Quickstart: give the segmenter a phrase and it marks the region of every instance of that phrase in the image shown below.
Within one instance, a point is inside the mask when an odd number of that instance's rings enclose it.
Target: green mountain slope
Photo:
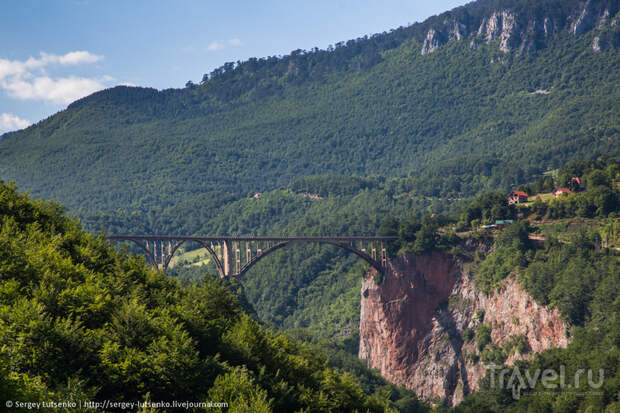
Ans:
[[[617,3],[599,0],[589,3],[593,20],[606,9],[611,14],[600,28],[590,27],[577,35],[569,32],[585,3],[577,2],[544,2],[534,8],[536,16],[530,16],[528,1],[480,1],[442,16],[462,23],[464,39],[449,41],[429,55],[419,53],[427,28],[443,26],[440,16],[418,25],[339,45],[332,51],[295,52],[285,58],[253,59],[242,64],[227,64],[210,74],[201,85],[189,85],[185,89],[158,91],[150,89],[119,87],[97,93],[70,105],[67,110],[0,141],[0,175],[37,195],[54,197],[74,209],[108,211],[120,208],[146,209],[176,205],[208,192],[229,193],[237,196],[287,185],[297,177],[331,172],[349,175],[422,176],[432,168],[434,176],[445,176],[433,185],[417,184],[422,193],[458,194],[491,186],[509,186],[545,169],[562,165],[568,160],[604,154],[618,155],[619,56],[615,45]],[[486,43],[485,36],[475,31],[499,10],[511,10],[519,23],[513,37],[528,41],[528,24],[549,15],[555,27],[543,44],[526,54],[516,46],[507,54],[499,50],[499,37]],[[491,178],[461,185],[451,166],[455,161],[473,169],[471,158],[496,165]],[[594,37],[609,38],[606,49],[596,53],[591,47]]]
[[[110,401],[125,403],[152,401],[163,411],[175,410],[172,401],[197,403],[224,402],[227,406],[214,411],[247,412],[334,411],[394,411],[392,400],[404,403],[414,412],[423,407],[410,393],[389,385],[360,365],[355,366],[367,389],[374,388],[378,396],[367,396],[352,375],[336,372],[316,350],[265,329],[245,313],[232,285],[206,278],[196,285],[186,286],[147,268],[144,259],[117,253],[105,239],[84,233],[75,221],[68,219],[57,205],[41,201],[33,202],[10,186],[0,183],[0,398],[15,403],[16,411],[27,411],[29,403],[56,401],[69,404],[62,411],[85,410],[84,402],[103,403]],[[198,404],[189,411],[205,411]],[[99,405],[99,409],[109,410],[113,408]]]

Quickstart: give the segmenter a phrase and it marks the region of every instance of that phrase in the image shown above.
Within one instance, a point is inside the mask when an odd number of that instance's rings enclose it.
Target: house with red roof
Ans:
[[[554,197],[557,198],[564,195],[568,195],[572,193],[573,192],[569,189],[564,187],[558,187],[554,192]]]
[[[512,190],[508,196],[508,203],[511,204],[516,204],[529,201],[528,200],[528,194],[522,191],[516,190]]]

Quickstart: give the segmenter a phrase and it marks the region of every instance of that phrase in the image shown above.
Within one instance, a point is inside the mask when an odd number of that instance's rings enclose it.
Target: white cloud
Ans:
[[[87,51],[73,51],[75,52],[70,52],[62,56],[58,56],[58,63],[65,65],[69,65],[87,63],[93,63],[98,61],[102,59],[102,56],[92,54]]]
[[[100,79],[70,76],[55,79],[48,76],[44,69],[49,65],[56,64],[66,66],[98,62],[104,57],[85,51],[74,51],[61,55],[48,54],[41,51],[39,58],[31,57],[24,61],[0,59],[0,86],[12,97],[24,100],[35,100],[50,101],[57,104],[66,104],[104,88],[106,83],[111,82],[115,79],[107,75]]]
[[[18,116],[8,113],[2,113],[0,116],[0,134],[11,131],[22,129],[27,127],[31,124],[28,120],[20,118]]]
[[[34,69],[41,69],[51,64],[69,65],[73,65],[85,63],[93,63],[102,59],[102,56],[95,55],[85,51],[76,51],[61,55],[54,55],[41,52],[39,58],[31,57],[24,61],[0,59],[0,79],[10,76],[22,76],[27,74]]]
[[[232,47],[237,47],[242,46],[242,41],[238,38],[233,38],[228,41],[229,45],[234,46]]]
[[[224,45],[218,41],[213,41],[207,46],[207,50],[210,51],[215,51],[220,50],[224,48]]]
[[[0,59],[0,80],[8,76],[19,75],[26,73],[27,69],[23,62],[6,60],[7,59]]]
[[[47,76],[41,76],[30,80],[26,80],[17,78],[2,82],[2,87],[7,90],[10,96],[22,100],[45,100],[60,104],[68,104],[78,99],[102,89],[106,86],[97,79],[74,77],[70,77],[54,79]]]

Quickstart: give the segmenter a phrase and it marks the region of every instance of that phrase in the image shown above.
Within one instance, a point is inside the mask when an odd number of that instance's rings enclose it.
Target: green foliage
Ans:
[[[620,359],[620,333],[618,335],[620,307],[620,257],[614,249],[599,249],[601,238],[597,232],[580,231],[562,243],[550,240],[535,249],[527,243],[527,226],[514,224],[506,229],[497,239],[495,249],[481,264],[477,279],[490,289],[497,285],[489,275],[499,273],[503,276],[514,266],[526,291],[540,304],[557,308],[570,326],[571,342],[566,350],[549,350],[535,355],[532,362],[520,362],[521,373],[528,369],[530,374],[537,369],[553,369],[557,372],[564,368],[568,384],[579,369],[592,369],[596,380],[600,368],[604,371],[604,379],[599,395],[592,396],[592,389],[581,381],[579,387],[566,387],[547,394],[539,383],[535,389],[527,389],[529,394],[518,400],[513,399],[509,390],[489,387],[488,377],[482,381],[481,391],[468,397],[455,411],[459,412],[480,411],[500,412],[539,411],[613,411],[617,408],[618,378]],[[476,334],[476,343],[482,362],[500,364],[514,351],[524,354],[530,351],[523,336],[510,337],[501,348],[490,343],[490,326],[479,324]],[[503,271],[505,261],[510,263]],[[516,264],[510,260],[518,257]]]
[[[471,229],[475,229],[474,223],[479,224],[489,224],[493,223],[497,220],[514,219],[514,207],[508,205],[506,195],[498,192],[485,193],[479,196],[472,202],[461,212],[457,226],[461,230]]]
[[[451,222],[449,218],[432,214],[420,218],[414,215],[410,216],[402,221],[390,215],[384,218],[378,231],[378,235],[383,236],[399,236],[398,240],[388,243],[387,249],[390,255],[401,254],[410,251],[418,253],[422,253],[437,249],[449,249],[457,243],[457,238],[453,232],[439,233],[439,228]]]
[[[86,234],[55,205],[41,201],[33,202],[10,186],[0,183],[0,373],[0,391],[10,399],[36,401],[66,397],[72,400],[210,400],[217,398],[231,405],[231,411],[295,411],[313,409],[321,411],[390,411],[388,399],[366,396],[352,376],[335,372],[324,359],[310,348],[267,330],[244,313],[236,295],[217,281],[205,278],[199,283],[186,286],[148,268],[144,259],[118,252],[101,237]]]
[[[497,238],[494,249],[479,265],[476,274],[476,281],[478,286],[484,291],[489,293],[499,286],[503,280],[511,274],[516,272],[528,265],[528,257],[531,253],[531,246],[528,238],[529,234],[529,226],[527,221],[521,221],[510,224],[501,232]]]
[[[479,352],[483,351],[488,344],[491,343],[491,327],[482,323],[480,323],[476,329],[475,338],[476,336],[476,346]]]
[[[315,335],[310,335],[307,330],[294,330],[288,332],[300,341],[309,342],[311,347],[316,351],[324,355],[328,361],[329,366],[339,372],[347,372],[358,380],[364,393],[371,395],[380,400],[386,399],[390,401],[390,406],[403,413],[428,412],[428,407],[419,401],[412,391],[397,386],[389,382],[380,375],[378,371],[368,369],[365,361],[357,358],[358,348],[359,335],[355,335],[356,343],[354,352],[349,350],[345,341],[339,343],[334,340],[318,340]]]
[[[577,216],[590,218],[597,217],[604,217],[620,211],[620,192],[617,184],[620,180],[620,162],[608,157],[601,157],[595,160],[572,162],[561,168],[557,173],[559,186],[570,186],[572,177],[580,178],[581,185],[573,185],[573,189],[578,192],[552,200],[547,205],[538,199],[531,209],[539,216],[545,216],[549,218],[561,218]]]
[[[465,342],[467,342],[471,341],[474,337],[474,331],[470,328],[466,328],[463,332],[462,337]]]
[[[272,401],[268,399],[268,395],[266,391],[260,388],[246,368],[237,367],[228,373],[217,377],[212,388],[208,391],[210,400],[225,401],[229,404],[229,408],[218,408],[214,411],[223,412],[229,412],[242,413],[246,412],[267,413],[272,412]]]
[[[354,195],[365,189],[369,189],[377,186],[376,182],[358,177],[352,177],[333,175],[317,175],[313,176],[303,177],[296,180],[290,185],[290,189],[296,193],[310,194],[317,195],[322,197],[333,196]]]
[[[618,273],[618,259],[613,254],[597,252],[589,234],[579,233],[571,244],[554,244],[547,250],[537,252],[534,261],[528,266],[524,276],[524,284],[529,293],[540,303],[558,307],[567,320],[576,325],[582,325],[591,315],[591,305],[597,290],[597,285],[607,285]],[[597,294],[603,294],[602,290]],[[612,289],[610,293],[616,290]]]

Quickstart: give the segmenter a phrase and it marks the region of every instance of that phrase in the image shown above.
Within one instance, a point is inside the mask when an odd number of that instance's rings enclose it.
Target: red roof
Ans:
[[[564,187],[560,187],[556,189],[554,193],[558,193],[559,192],[569,194],[570,194],[573,192],[569,189]]]
[[[522,191],[516,190],[514,191],[513,191],[508,195],[517,195],[521,197],[528,197],[528,194]]]
[[[578,185],[582,185],[581,184],[579,177],[572,177],[570,181],[571,182],[577,182]]]

